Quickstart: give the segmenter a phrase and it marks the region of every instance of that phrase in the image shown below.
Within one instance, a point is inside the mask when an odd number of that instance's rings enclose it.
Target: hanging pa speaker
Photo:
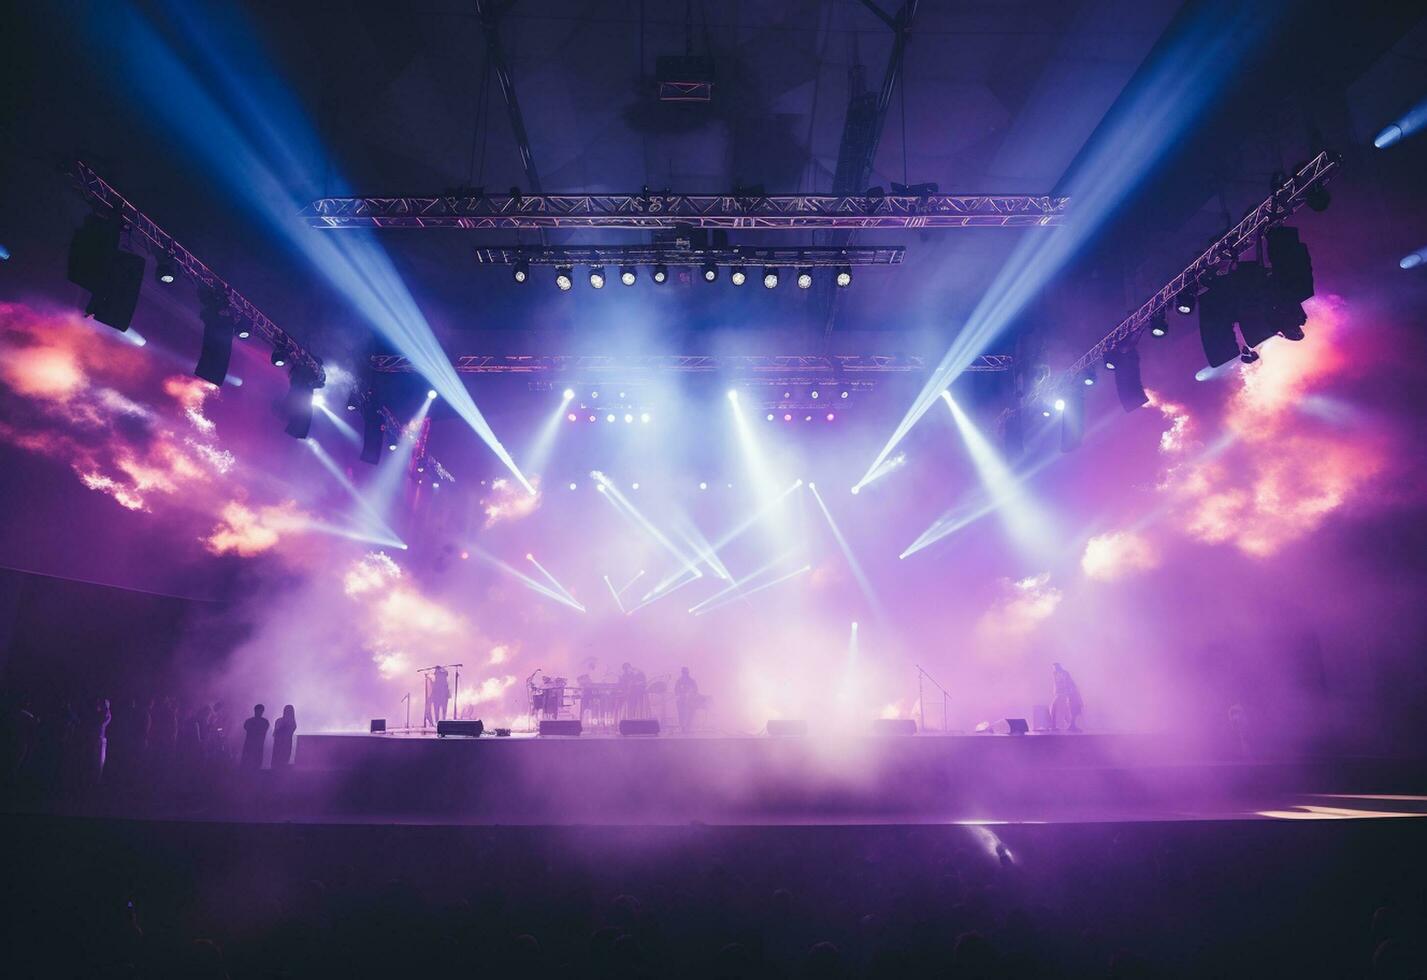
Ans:
[[[1113,373],[1116,393],[1124,411],[1133,412],[1148,403],[1148,396],[1142,384],[1139,355],[1136,349],[1132,348],[1116,352],[1115,357],[1116,368]]]
[[[145,261],[142,256],[126,251],[113,252],[106,271],[86,308],[86,312],[97,320],[122,332],[128,330],[136,308],[145,270]]]
[[[234,336],[233,324],[218,308],[207,306],[199,313],[203,326],[202,342],[199,359],[194,373],[198,377],[220,387],[228,375]]]

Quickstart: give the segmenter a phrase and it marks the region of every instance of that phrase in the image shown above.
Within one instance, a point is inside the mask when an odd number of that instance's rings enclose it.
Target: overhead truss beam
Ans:
[[[560,373],[585,375],[670,372],[685,373],[721,373],[751,377],[799,375],[833,381],[844,376],[925,373],[928,363],[920,356],[895,354],[691,355],[653,355],[628,357],[608,355],[514,355],[470,354],[456,357],[452,363],[460,374],[527,374]],[[375,371],[393,373],[413,371],[412,365],[405,355],[372,355],[371,364]],[[982,355],[966,371],[1006,371],[1013,365],[1011,355]]]
[[[711,263],[723,267],[766,266],[796,266],[819,267],[891,265],[902,263],[905,252],[904,246],[801,247],[756,248],[750,247],[698,248],[652,245],[612,246],[592,246],[531,248],[526,247],[477,248],[474,255],[478,264],[511,265],[523,261],[533,265],[563,266],[568,265],[646,265],[695,266]]]
[[[304,365],[321,388],[326,379],[322,362],[272,321],[244,296],[223,280],[192,253],[131,203],[83,161],[75,161],[71,175],[85,198],[97,209],[114,215],[138,237],[154,255],[170,260],[187,279],[202,288],[224,297],[233,318],[246,322],[271,346],[289,351],[290,363]]]
[[[1167,310],[1178,295],[1187,288],[1209,280],[1221,267],[1226,268],[1242,254],[1255,247],[1266,230],[1282,222],[1304,206],[1310,191],[1327,183],[1341,166],[1341,156],[1324,150],[1303,166],[1232,228],[1208,247],[1186,267],[1063,372],[1049,377],[1032,388],[1027,400],[1033,404],[1042,403],[1056,393],[1071,390],[1086,371],[1099,365],[1108,353],[1133,346],[1157,315]]]
[[[756,196],[655,194],[475,195],[429,197],[323,197],[302,210],[301,216],[315,228],[457,228],[473,230],[502,229],[589,228],[644,230],[686,226],[754,231],[771,230],[904,228],[1035,227],[1061,224],[1069,198],[1038,195],[786,195]]]

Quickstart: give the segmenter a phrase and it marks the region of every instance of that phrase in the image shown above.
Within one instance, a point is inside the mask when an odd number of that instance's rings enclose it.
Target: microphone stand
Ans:
[[[925,705],[923,693],[923,679],[931,682],[942,694],[943,718],[943,732],[948,731],[948,713],[949,693],[926,671],[919,665],[915,665],[918,673],[918,701],[921,718],[920,722],[922,731],[926,731],[925,720]]]
[[[411,692],[407,692],[405,696],[400,700],[406,703],[406,723],[405,728],[408,733],[410,729]]]

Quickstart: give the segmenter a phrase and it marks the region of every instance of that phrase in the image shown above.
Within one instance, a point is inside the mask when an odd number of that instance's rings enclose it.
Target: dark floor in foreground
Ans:
[[[6,946],[15,976],[291,977],[372,975],[646,977],[1065,976],[1419,976],[1422,962],[1417,942],[1427,871],[1427,821],[1404,819],[981,826],[707,827],[433,827],[144,822],[10,815],[3,820],[11,887]]]

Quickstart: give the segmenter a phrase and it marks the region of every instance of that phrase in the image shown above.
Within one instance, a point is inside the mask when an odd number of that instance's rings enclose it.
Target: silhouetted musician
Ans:
[[[678,719],[681,733],[688,733],[691,729],[693,717],[699,705],[699,695],[697,683],[690,675],[689,668],[683,666],[679,678],[675,681],[674,690]]]
[[[623,710],[622,717],[642,719],[649,716],[647,684],[645,674],[627,662],[622,664],[619,685]]]

